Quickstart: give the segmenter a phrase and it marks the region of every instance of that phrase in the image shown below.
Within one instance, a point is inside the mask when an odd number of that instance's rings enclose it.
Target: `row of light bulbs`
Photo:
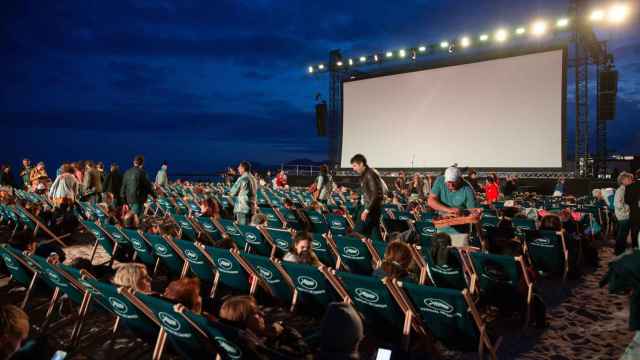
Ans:
[[[600,23],[606,21],[615,24],[623,22],[628,15],[629,11],[628,6],[619,4],[614,4],[606,10],[602,9],[595,9],[590,13],[589,20],[595,23]],[[518,27],[511,33],[506,29],[502,28],[497,30],[492,34],[495,42],[502,43],[508,40],[510,35],[521,36],[525,35],[528,30],[524,27]],[[537,20],[530,25],[529,32],[532,35],[538,37],[546,34],[550,27],[548,22],[544,20]],[[458,40],[457,44],[453,44],[448,41],[441,41],[438,46],[442,49],[447,49],[451,51],[453,45],[459,46],[465,49],[473,44],[471,36],[463,36]],[[383,54],[374,54],[370,58],[366,56],[361,56],[357,59],[361,64],[365,63],[371,59],[375,63],[379,62],[381,56],[388,58],[393,58],[394,51],[388,51]],[[571,21],[568,17],[559,18],[555,23],[555,27],[559,29],[567,28]],[[416,53],[425,53],[429,47],[422,45],[414,49],[410,49],[412,58],[415,59]],[[315,66],[308,66],[308,73],[313,73],[316,71],[322,71],[327,68],[323,63]],[[339,67],[347,65],[353,65],[357,61],[350,57],[345,63],[341,60],[337,61],[335,65]],[[477,40],[481,43],[485,43],[489,41],[491,37],[489,33],[483,33],[478,36]],[[409,52],[405,49],[401,49],[397,51],[398,58],[405,58]]]

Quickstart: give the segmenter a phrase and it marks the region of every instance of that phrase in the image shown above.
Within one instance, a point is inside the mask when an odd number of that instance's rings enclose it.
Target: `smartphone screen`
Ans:
[[[377,360],[390,360],[391,358],[392,351],[389,349],[379,348],[377,352],[376,359]]]
[[[63,360],[66,358],[67,354],[66,352],[59,350],[57,351],[56,351],[51,360]]]

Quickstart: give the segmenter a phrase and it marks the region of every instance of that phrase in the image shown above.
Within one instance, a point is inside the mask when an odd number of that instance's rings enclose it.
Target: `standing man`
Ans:
[[[249,224],[252,216],[255,211],[256,201],[256,183],[255,179],[251,174],[251,164],[246,161],[242,161],[239,165],[237,169],[240,176],[235,182],[230,191],[230,196],[232,197],[237,196],[234,207],[234,214],[238,224],[245,225]]]
[[[83,183],[84,195],[87,201],[94,204],[101,199],[102,187],[102,182],[101,178],[100,173],[93,161],[86,161],[85,173],[83,179]]]
[[[634,181],[633,174],[626,172],[621,172],[617,178],[617,181],[619,186],[614,195],[614,204],[615,216],[618,222],[615,246],[615,256],[622,254],[625,250],[627,246],[627,238],[629,234],[629,230],[630,226],[629,222],[630,212],[630,206],[625,203],[625,191]]]
[[[164,161],[161,166],[161,167],[157,173],[155,183],[157,186],[164,187],[168,186],[168,178],[167,171],[168,165],[167,161]]]
[[[113,194],[115,203],[118,207],[122,205],[122,199],[120,195],[120,190],[122,186],[122,181],[123,177],[119,170],[119,166],[115,163],[111,163],[110,168],[110,172],[106,177],[103,184],[103,191],[105,194],[109,193]]]
[[[351,163],[353,171],[360,175],[361,187],[364,197],[364,208],[360,215],[360,219],[354,231],[359,233],[370,239],[381,240],[380,231],[380,220],[382,205],[384,198],[385,186],[380,176],[376,170],[368,166],[366,158],[361,154],[356,154],[351,159]]]
[[[20,172],[19,175],[21,179],[23,187],[24,190],[28,190],[31,186],[30,175],[33,168],[31,164],[29,159],[25,158],[22,162],[22,167]]]
[[[123,174],[122,187],[120,191],[121,196],[129,206],[131,211],[133,211],[140,219],[143,213],[144,205],[149,194],[155,197],[151,184],[146,173],[143,169],[144,159],[143,155],[139,155],[134,158],[133,167],[129,169]]]
[[[631,236],[632,248],[638,248],[638,236],[640,228],[640,181],[638,181],[638,175],[640,174],[640,170],[635,172],[636,178],[634,182],[625,188],[624,201],[629,207],[629,225]]]

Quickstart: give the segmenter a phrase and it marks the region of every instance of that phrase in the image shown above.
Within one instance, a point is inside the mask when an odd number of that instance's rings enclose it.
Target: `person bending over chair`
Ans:
[[[321,264],[319,260],[313,251],[311,247],[312,240],[310,235],[306,232],[297,232],[294,237],[294,246],[284,255],[283,260],[290,262],[306,264],[314,266],[318,266]]]
[[[472,187],[467,182],[463,180],[461,170],[453,166],[446,169],[444,175],[437,178],[431,190],[428,200],[428,206],[443,214],[448,214],[458,216],[462,215],[462,210],[469,209],[477,207],[477,201]]]
[[[402,281],[417,282],[417,278],[414,272],[414,265],[410,248],[407,244],[401,241],[397,240],[390,242],[385,251],[384,258],[380,267],[373,272],[373,276],[376,276],[382,278],[386,276]]]
[[[254,297],[247,295],[240,295],[238,296],[233,296],[224,301],[219,312],[219,317],[223,322],[245,331],[247,338],[251,343],[246,346],[253,347],[263,347],[267,349],[275,351],[288,356],[306,359],[311,359],[310,349],[298,331],[279,322],[268,324],[262,312],[258,307]]]

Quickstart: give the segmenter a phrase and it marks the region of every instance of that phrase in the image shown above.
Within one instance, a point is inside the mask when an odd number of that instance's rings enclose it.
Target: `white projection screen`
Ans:
[[[350,167],[350,158],[357,153],[365,154],[371,166],[378,168],[443,168],[455,163],[463,167],[502,169],[547,169],[563,167],[563,147],[565,86],[565,48],[557,48],[545,51],[462,64],[348,81],[343,82],[343,124],[341,156],[341,167]]]

